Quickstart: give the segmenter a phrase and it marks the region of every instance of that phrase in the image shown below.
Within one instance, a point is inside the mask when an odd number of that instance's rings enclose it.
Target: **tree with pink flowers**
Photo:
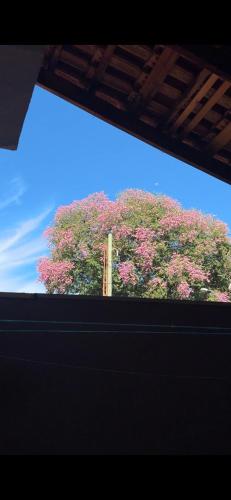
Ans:
[[[206,300],[229,302],[231,298],[229,287],[231,280],[231,242],[226,224],[210,215],[205,215],[197,210],[186,210],[176,201],[164,195],[158,195],[135,189],[128,189],[120,194],[115,201],[111,201],[104,193],[97,193],[57,209],[53,226],[44,231],[50,248],[50,257],[41,259],[38,265],[39,278],[45,285],[48,293],[59,293],[89,295],[102,295],[103,253],[108,233],[113,232],[113,295],[150,298],[173,299]]]

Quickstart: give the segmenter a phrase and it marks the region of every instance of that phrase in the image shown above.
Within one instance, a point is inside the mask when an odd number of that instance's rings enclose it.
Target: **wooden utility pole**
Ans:
[[[112,233],[109,233],[108,236],[108,274],[107,278],[108,286],[108,291],[107,295],[110,296],[112,296]]]
[[[104,254],[104,259],[103,278],[103,296],[112,296],[112,233],[109,233],[108,236],[107,244],[105,245]]]

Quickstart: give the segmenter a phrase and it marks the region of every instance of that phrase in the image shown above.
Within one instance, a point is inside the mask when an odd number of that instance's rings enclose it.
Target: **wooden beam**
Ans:
[[[89,83],[89,90],[94,88],[97,82],[103,79],[104,74],[106,71],[107,67],[114,52],[116,47],[116,45],[108,45],[104,51],[103,56],[101,52],[101,55],[99,57],[99,63],[95,68],[93,67],[89,68],[89,70],[86,75],[86,78],[92,79]]]
[[[135,103],[132,104],[133,111],[136,111],[136,114],[140,114],[148,101],[152,100],[155,95],[158,91],[161,85],[165,79],[167,75],[171,70],[175,63],[178,57],[178,55],[174,50],[166,47],[159,57],[154,67],[143,85],[139,91],[138,98]]]
[[[103,56],[103,49],[97,46],[95,46],[95,50],[87,67],[87,71],[85,73],[85,78],[88,80],[92,80],[97,70],[97,66],[98,66]]]
[[[59,58],[59,63],[63,63],[70,67],[70,68],[74,68],[81,71],[84,75],[87,71],[89,67],[89,63],[82,57],[71,52],[66,48],[64,48],[61,52]]]
[[[140,92],[143,100],[147,101],[148,100],[154,97],[160,86],[175,63],[178,57],[178,56],[172,49],[166,48],[160,56],[157,62],[151,72],[149,76],[143,86]]]
[[[87,85],[85,80],[81,77],[76,76],[72,74],[70,73],[72,72],[63,71],[62,69],[58,68],[56,70],[55,68],[54,74],[59,77],[66,80],[70,83],[79,87],[87,90]]]
[[[208,69],[212,73],[216,73],[219,77],[223,79],[231,82],[231,68],[230,64],[231,54],[231,48],[230,44],[217,46],[213,45],[201,44],[195,45],[169,45],[169,47],[174,47],[174,49],[180,55],[191,61],[200,67]]]
[[[74,85],[51,74],[45,70],[41,70],[38,81],[39,85],[57,95],[111,124],[126,132],[176,158],[191,165],[228,183],[231,184],[231,168],[220,161],[214,159],[204,152],[199,151],[191,147],[172,137],[157,130],[124,111],[116,109],[114,106],[103,101],[93,94],[86,93],[86,91],[79,89]]]
[[[72,53],[67,46],[64,51],[63,49],[60,60],[72,68],[80,69],[85,75],[78,79],[83,81],[81,86],[89,90],[94,88],[96,83],[101,79],[102,79],[114,50],[115,50],[116,45],[108,45],[104,51],[101,47],[95,47],[95,50],[91,57],[90,63],[85,60],[84,58]],[[60,70],[58,67],[56,73]]]
[[[147,78],[147,74],[152,70],[154,66],[157,62],[159,57],[159,55],[156,50],[157,50],[157,46],[155,48],[151,55],[144,63],[141,71],[133,84],[135,92],[139,92]],[[130,96],[128,98],[130,101]]]
[[[212,141],[207,147],[207,151],[213,155],[213,156],[227,144],[231,141],[231,122],[229,122],[227,126],[218,134],[215,137]]]
[[[109,45],[106,49],[103,54],[102,49],[97,47],[91,59],[90,65],[83,59],[73,54],[67,50],[63,50],[61,56],[60,62],[63,62],[71,68],[67,71],[64,71],[60,66],[54,69],[54,73],[58,76],[64,78],[72,83],[76,83],[79,87],[84,88],[89,91],[93,91],[97,82],[102,78],[106,69],[110,59],[116,46]],[[84,76],[80,76],[73,74],[72,68],[80,69],[84,72]]]
[[[203,139],[205,139],[209,145],[213,139],[215,135],[219,133],[222,129],[224,129],[231,119],[231,110],[227,110],[221,118],[216,122],[212,126],[207,134],[203,136]]]
[[[56,66],[62,50],[63,49],[63,45],[56,45],[53,50],[52,56],[51,56],[49,60],[48,67],[52,72]]]
[[[145,64],[145,61],[149,59],[152,55],[152,50],[149,46],[141,45],[135,45],[131,44],[125,45],[127,44],[118,45],[118,47],[129,54],[136,57],[136,58],[141,59]]]
[[[117,45],[108,45],[106,49],[99,65],[97,68],[94,78],[94,79],[99,80],[101,80],[106,70],[112,56],[115,50],[116,46]]]
[[[218,75],[212,74],[206,81],[194,96],[189,103],[178,117],[171,127],[170,128],[171,131],[174,131],[178,129],[187,118],[194,109],[198,103],[207,93],[218,79],[220,77],[216,76]]]
[[[186,106],[189,101],[193,96],[201,87],[210,74],[208,70],[204,69],[197,76],[186,90],[183,95],[183,97],[180,97],[173,110],[165,121],[166,122],[162,125],[168,126],[174,119],[182,108]]]
[[[199,123],[204,117],[220,99],[227,90],[231,87],[231,83],[226,81],[227,82],[223,82],[217,90],[205,104],[201,109],[184,129],[182,134],[181,135],[181,139],[185,138]]]

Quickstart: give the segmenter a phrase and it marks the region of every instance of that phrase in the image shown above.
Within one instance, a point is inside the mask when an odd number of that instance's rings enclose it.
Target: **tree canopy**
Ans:
[[[164,195],[158,195],[135,189],[128,189],[120,194],[115,201],[111,201],[103,192],[90,195],[84,199],[75,201],[69,205],[60,207],[56,213],[53,226],[46,230],[45,235],[48,239],[51,255],[40,260],[38,264],[39,278],[45,285],[48,293],[66,293],[86,295],[102,295],[103,263],[103,253],[108,233],[112,231],[113,239],[113,295],[150,298],[205,300],[229,302],[231,298],[229,287],[231,280],[231,245],[227,225],[211,216],[202,214],[199,210],[186,210],[176,201]]]

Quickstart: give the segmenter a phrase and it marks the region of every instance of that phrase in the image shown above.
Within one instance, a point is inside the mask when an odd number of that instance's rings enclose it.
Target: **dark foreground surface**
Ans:
[[[0,454],[219,454],[230,454],[231,448],[231,304],[148,301],[32,295],[0,294]]]

